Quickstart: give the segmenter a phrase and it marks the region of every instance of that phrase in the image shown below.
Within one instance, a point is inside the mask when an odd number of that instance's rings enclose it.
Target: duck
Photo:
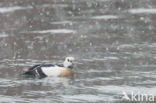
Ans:
[[[59,65],[55,64],[57,65],[51,64],[38,64],[31,67],[25,72],[22,74],[25,75],[30,76],[38,78],[51,77],[70,77],[74,75],[74,69],[73,71],[75,58],[73,57],[66,57],[63,63],[63,65]]]

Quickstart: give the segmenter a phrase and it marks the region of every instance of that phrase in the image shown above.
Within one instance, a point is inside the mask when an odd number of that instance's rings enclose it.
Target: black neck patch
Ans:
[[[72,66],[68,66],[69,69],[73,69],[74,65],[70,65]]]

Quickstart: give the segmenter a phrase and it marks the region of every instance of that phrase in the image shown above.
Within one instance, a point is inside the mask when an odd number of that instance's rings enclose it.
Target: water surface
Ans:
[[[155,71],[156,65],[155,63],[156,59],[156,21],[155,23],[156,15],[156,0],[86,0],[1,0],[0,3],[0,77],[0,103],[44,103],[50,103],[132,103],[132,101],[125,100],[123,97],[125,93],[130,97],[131,92],[156,96],[156,69]],[[50,77],[42,79],[33,79],[21,77],[20,75],[31,66],[40,63],[61,63],[66,56],[74,56],[76,60],[75,70],[76,74],[73,78],[54,78]],[[149,101],[142,101],[139,103],[149,103]]]

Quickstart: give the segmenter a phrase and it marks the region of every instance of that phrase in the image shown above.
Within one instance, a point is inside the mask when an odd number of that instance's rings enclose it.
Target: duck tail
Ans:
[[[29,70],[21,74],[24,75],[34,75],[34,69],[39,66],[41,65],[36,65],[31,67],[28,69]]]

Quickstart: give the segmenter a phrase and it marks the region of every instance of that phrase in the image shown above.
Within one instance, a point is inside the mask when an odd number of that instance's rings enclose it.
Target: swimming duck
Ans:
[[[59,65],[47,64],[43,64],[35,65],[30,68],[25,72],[24,71],[23,75],[27,75],[39,78],[48,77],[46,76],[61,77],[66,77],[73,76],[74,74],[73,67],[74,59],[75,61],[74,57],[66,57],[65,61],[64,61],[63,65]]]

